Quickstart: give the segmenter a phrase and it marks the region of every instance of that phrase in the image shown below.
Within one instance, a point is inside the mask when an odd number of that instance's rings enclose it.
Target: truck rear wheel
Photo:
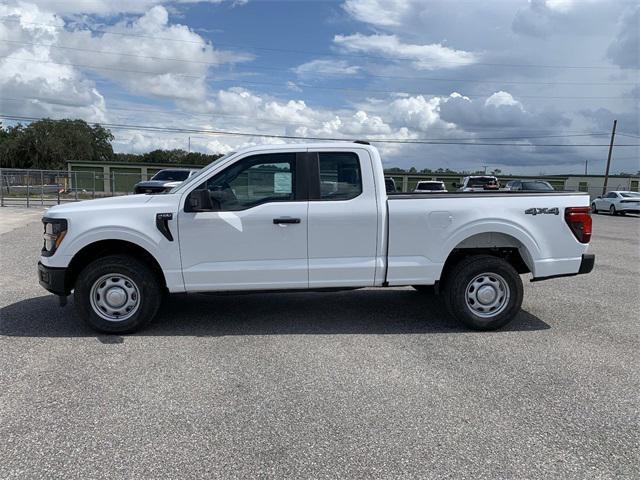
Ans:
[[[509,323],[520,310],[523,298],[523,287],[521,277],[511,264],[501,258],[488,255],[477,255],[464,258],[451,269],[445,277],[443,298],[450,313],[467,327],[477,330],[495,330]]]
[[[162,301],[162,289],[158,279],[151,269],[131,256],[123,255],[111,255],[92,262],[83,269],[76,280],[74,292],[74,303],[79,314],[94,329],[107,333],[130,333],[136,331],[154,318]]]

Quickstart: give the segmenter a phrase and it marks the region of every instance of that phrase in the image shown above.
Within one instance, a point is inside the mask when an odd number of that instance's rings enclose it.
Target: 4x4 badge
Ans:
[[[524,213],[526,214],[535,215],[533,216],[540,214],[548,214],[559,215],[559,209],[556,207],[552,208],[531,208],[527,209]]]

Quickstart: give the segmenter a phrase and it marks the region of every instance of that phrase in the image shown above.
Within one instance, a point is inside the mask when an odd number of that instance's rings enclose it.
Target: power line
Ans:
[[[141,125],[98,123],[106,128],[121,129],[128,129],[155,132],[192,133],[248,137],[258,137],[297,140],[332,141],[350,141],[350,138],[338,137],[327,137],[269,134],[257,132],[249,132],[183,128]],[[396,139],[391,139],[384,138],[380,139],[369,139],[371,143],[414,144],[437,145],[459,145],[482,146],[502,146],[535,147],[605,147],[609,144],[534,144],[512,143],[497,143],[481,142],[469,143],[449,141],[416,140]],[[0,118],[17,121],[25,121],[32,122],[46,119],[41,117],[33,117],[10,115],[0,115]],[[639,147],[640,144],[624,144],[616,146],[621,147]]]
[[[21,61],[33,63],[44,63],[85,68],[96,70],[101,70],[162,76],[160,75],[171,75],[180,77],[201,79],[206,77],[206,75],[196,75],[168,72],[155,72],[99,66],[47,60],[26,59],[7,56],[0,56],[6,60]],[[343,91],[359,93],[384,93],[389,94],[404,93],[416,95],[433,96],[445,96],[449,94],[443,93],[438,94],[418,91],[401,89],[395,90],[370,89],[311,85],[295,82],[295,85],[302,88],[336,91]],[[529,95],[517,95],[517,98],[537,99],[586,100],[604,99],[613,100],[623,100],[634,99],[638,97],[622,97],[576,96],[551,96]],[[221,79],[215,81],[219,83],[225,83],[232,82],[237,85],[241,85],[274,86],[282,88],[287,88],[287,86],[279,83],[271,82],[265,82],[229,79]],[[491,95],[496,92],[483,94],[463,95],[472,98],[483,98]]]
[[[260,118],[255,116],[220,113],[216,112],[206,113],[195,113],[179,111],[173,111],[157,109],[149,109],[118,107],[108,107],[107,110],[123,111],[130,112],[156,113],[168,115],[183,115],[195,118],[200,117],[216,118],[217,117],[227,117],[243,119],[251,119],[263,121],[270,124],[286,126],[310,126],[310,124],[304,124],[292,122],[282,122],[275,120]],[[610,133],[602,132],[585,132],[576,134],[568,134],[530,135],[523,134],[516,136],[486,137],[458,137],[428,138],[420,139],[427,141],[451,141],[455,140],[459,141],[492,140],[511,140],[530,139],[553,138],[589,137],[600,136],[608,136]],[[26,99],[39,100],[55,100],[42,97],[26,97],[20,98],[0,97],[0,100],[16,102],[22,102]],[[78,108],[73,105],[60,104],[61,106],[71,108]],[[62,99],[55,99],[59,101]]]
[[[345,53],[331,52],[332,53],[294,49],[288,49],[268,47],[262,47],[247,45],[237,45],[220,43],[216,45],[231,48],[241,48],[254,50],[279,52],[321,56],[336,57],[368,58],[390,60],[416,61],[416,58],[383,56],[366,54]],[[478,65],[494,67],[511,67],[577,69],[618,70],[618,67],[574,65],[519,64],[509,63],[485,63],[477,62],[472,65]],[[164,37],[159,37],[128,32],[117,32],[110,30],[98,29],[83,24],[82,28],[91,32],[107,35],[125,36],[183,43],[188,43],[202,45],[205,39],[199,41]],[[1,18],[2,22],[44,26],[73,33],[73,30],[67,30],[64,26],[53,24],[23,21],[19,19],[5,18]],[[467,62],[441,61],[441,63],[457,65],[468,66]]]
[[[635,82],[561,82],[556,81],[552,82],[523,81],[517,80],[489,80],[412,76],[402,76],[371,74],[367,72],[366,77],[389,79],[396,79],[430,81],[466,83],[499,84],[532,85],[547,85],[551,86],[558,85],[636,85]],[[216,62],[185,59],[180,58],[143,55],[114,51],[99,50],[44,43],[26,42],[0,39],[1,42],[24,45],[35,46],[42,46],[52,48],[92,53],[96,53],[162,61],[170,61],[188,63],[210,66],[220,66],[229,62]],[[288,67],[275,67],[251,64],[246,67],[255,70],[283,71]],[[361,77],[364,75],[350,75],[350,77]],[[237,68],[241,65],[234,65]]]
[[[296,125],[299,126],[310,126],[307,124],[298,124],[290,122],[282,122],[269,119],[265,119],[259,118],[255,115],[244,115],[214,112],[203,113],[156,109],[140,108],[130,108],[109,106],[107,110],[157,113],[171,115],[186,115],[194,118],[201,117],[219,117],[217,116],[257,120],[264,120],[270,123],[286,126]],[[0,97],[0,100],[19,102],[26,100],[36,100],[66,108],[83,108],[83,105],[73,105],[69,103],[74,99],[66,99],[63,97],[52,98],[44,97],[24,96],[19,98],[5,97]],[[565,134],[559,135],[560,137],[581,136],[590,136],[609,135],[609,133],[604,133],[590,132],[582,130],[564,130]],[[539,132],[548,132],[548,129],[536,129],[518,130],[521,135],[509,137],[515,139],[526,138],[544,138],[550,135],[533,136],[528,134]],[[514,127],[506,126],[475,125],[472,130],[495,130],[504,131]],[[451,131],[453,128],[447,127],[430,126],[428,130],[438,130]],[[459,130],[465,130],[461,126],[456,126]],[[61,103],[67,100],[67,103]],[[579,134],[577,135],[568,135],[570,134]]]
[[[617,135],[622,136],[628,137],[631,138],[640,138],[640,135],[637,135],[625,133],[617,132]]]

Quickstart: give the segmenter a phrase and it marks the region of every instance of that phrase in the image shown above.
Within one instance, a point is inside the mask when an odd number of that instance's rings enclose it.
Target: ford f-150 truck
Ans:
[[[509,192],[422,194],[387,194],[379,151],[364,142],[257,146],[228,154],[165,194],[122,196],[50,207],[44,218],[44,242],[38,267],[39,283],[64,301],[72,291],[79,315],[98,331],[123,333],[135,331],[155,316],[165,293],[350,289],[366,287],[412,286],[419,291],[436,289],[452,315],[472,329],[489,330],[504,326],[520,311],[523,295],[522,274],[531,274],[533,281],[591,272],[595,256],[586,253],[591,234],[589,195],[578,193],[554,192],[533,193]]]

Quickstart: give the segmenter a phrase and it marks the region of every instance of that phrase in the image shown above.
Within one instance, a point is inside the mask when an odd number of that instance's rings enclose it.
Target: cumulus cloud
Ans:
[[[343,7],[351,16],[360,21],[379,26],[398,26],[402,24],[403,16],[410,10],[411,2],[406,0],[346,0]]]
[[[631,8],[622,15],[619,24],[619,29],[617,35],[609,46],[607,52],[607,57],[615,64],[623,68],[640,68],[640,5],[636,5],[635,7]]]
[[[319,76],[323,77],[332,76],[343,76],[354,75],[358,73],[361,67],[350,65],[346,60],[325,60],[317,59],[300,65],[295,68],[294,71],[299,77],[315,77]]]
[[[455,124],[464,129],[473,131],[477,127],[484,127],[488,126],[499,127],[507,131],[519,129],[527,129],[540,131],[546,129],[552,131],[557,127],[566,126],[570,123],[568,119],[561,115],[552,111],[546,111],[542,113],[534,113],[527,110],[521,102],[517,100],[508,92],[500,91],[491,95],[484,100],[480,99],[473,100],[458,93],[454,93],[441,101],[439,112],[442,120]]]
[[[423,70],[429,70],[439,68],[453,68],[473,64],[478,60],[478,56],[472,52],[452,49],[441,44],[410,44],[401,42],[397,36],[380,34],[368,35],[358,33],[351,35],[335,35],[334,44],[349,52],[362,52],[387,56],[392,60],[396,57],[403,60],[411,59],[415,68]]]
[[[45,11],[33,3],[18,3],[11,5],[0,5],[0,18],[12,20],[0,23],[0,52],[4,58],[0,59],[0,83],[4,97],[29,97],[18,110],[41,116],[65,112],[61,105],[76,105],[76,114],[93,121],[104,121],[107,117],[103,98],[93,81],[89,80],[86,73],[90,72],[119,84],[133,94],[165,98],[180,102],[184,108],[197,108],[205,105],[208,92],[207,79],[210,70],[218,65],[235,63],[252,59],[250,55],[218,50],[186,26],[170,23],[167,9],[162,6],[155,6],[131,21],[124,20],[102,28],[97,32],[81,27],[70,30],[58,15]],[[85,2],[88,8],[93,8],[91,2]],[[3,104],[13,100],[3,100]]]
[[[18,6],[0,5],[0,18],[9,18],[19,20],[15,22],[0,22],[0,38],[9,42],[1,42],[0,77],[0,89],[2,93],[0,104],[4,113],[31,116],[59,116],[72,111],[90,121],[105,121],[105,101],[93,82],[87,79],[76,69],[71,66],[49,63],[50,55],[48,47],[37,46],[26,46],[18,42],[48,43],[57,40],[60,31],[54,25],[62,25],[61,20],[50,13],[43,12],[34,5],[22,4]],[[24,20],[30,23],[20,23]]]

